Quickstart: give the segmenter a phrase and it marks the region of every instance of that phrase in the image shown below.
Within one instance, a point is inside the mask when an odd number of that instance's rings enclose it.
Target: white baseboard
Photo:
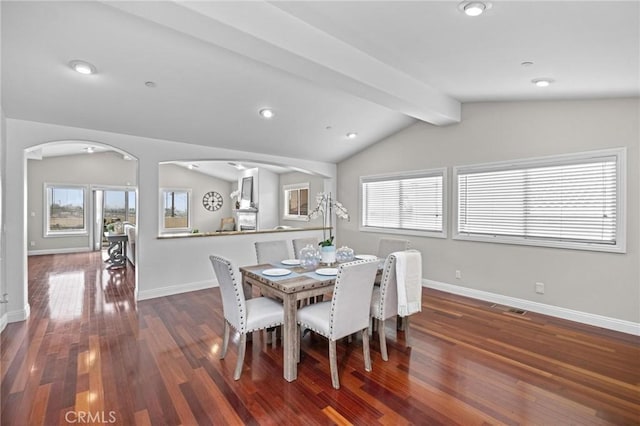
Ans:
[[[18,310],[14,311],[9,311],[5,313],[7,323],[11,323],[16,322],[23,321],[29,318],[30,314],[30,305],[26,304],[23,309]]]
[[[8,318],[7,313],[5,313],[0,316],[0,333],[4,330],[8,323]]]
[[[500,304],[573,321],[634,335],[640,335],[640,323],[636,323],[628,321],[564,308],[516,298],[483,291],[436,281],[423,279],[423,286],[451,293]]]
[[[217,282],[210,280],[203,281],[184,284],[169,286],[148,290],[140,290],[138,293],[138,301],[144,300],[167,296],[199,290],[210,288],[217,286]]]
[[[23,309],[15,311],[9,311],[4,313],[0,318],[0,334],[9,323],[18,322],[28,319],[30,312],[30,305],[26,304]]]
[[[28,256],[37,255],[62,254],[66,254],[83,252],[87,252],[92,251],[87,247],[78,247],[76,248],[66,248],[54,249],[32,250],[27,251]]]

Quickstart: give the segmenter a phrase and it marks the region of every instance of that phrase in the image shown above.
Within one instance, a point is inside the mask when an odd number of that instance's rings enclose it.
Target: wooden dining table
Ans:
[[[258,265],[240,267],[245,294],[248,298],[252,291],[248,286],[259,289],[263,295],[275,297],[283,301],[284,310],[283,343],[284,360],[283,373],[284,378],[290,382],[297,379],[297,362],[298,358],[296,310],[297,310],[297,301],[329,293],[335,284],[335,276],[318,275],[314,270],[310,271],[298,266],[291,267],[278,264],[262,264]],[[264,275],[263,271],[272,268],[280,268],[292,270],[290,274],[276,277]]]

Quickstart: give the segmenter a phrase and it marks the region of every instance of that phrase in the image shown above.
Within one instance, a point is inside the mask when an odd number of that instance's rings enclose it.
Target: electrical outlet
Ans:
[[[460,270],[456,270],[455,273],[455,278],[457,279],[461,279],[461,272]]]
[[[36,245],[35,242],[36,241],[30,241],[30,246],[33,247]]]
[[[545,284],[541,282],[536,282],[535,285],[535,292],[538,294],[544,294],[545,290]]]

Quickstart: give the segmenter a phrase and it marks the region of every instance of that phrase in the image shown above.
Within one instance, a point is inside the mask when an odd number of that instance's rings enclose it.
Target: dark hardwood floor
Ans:
[[[282,347],[266,345],[258,333],[248,346],[242,378],[237,382],[232,379],[237,350],[233,343],[225,360],[219,360],[223,327],[220,294],[217,288],[135,303],[133,296],[133,269],[107,271],[99,253],[29,257],[29,298],[32,316],[25,322],[9,324],[1,336],[2,381],[1,386],[1,425],[114,424],[126,425],[323,424],[431,424],[640,425],[640,338],[531,313],[520,316],[492,308],[488,303],[427,289],[423,290],[423,312],[412,317],[413,346],[405,349],[403,332],[396,337],[393,323],[388,328],[389,362],[381,361],[376,335],[372,340],[373,372],[364,372],[361,341],[338,344],[341,390],[334,390],[331,385],[326,340],[305,336],[298,380],[288,384],[282,377]]]

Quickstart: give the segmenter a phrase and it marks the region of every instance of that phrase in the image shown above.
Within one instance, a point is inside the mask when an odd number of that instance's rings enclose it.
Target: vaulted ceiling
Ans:
[[[635,1],[523,1],[495,2],[479,17],[465,16],[456,1],[358,1],[114,2],[2,1],[2,104],[7,117],[67,125],[182,142],[332,162],[340,161],[419,120],[440,126],[459,122],[461,103],[483,101],[600,98],[640,95],[640,3]],[[69,67],[70,60],[85,60],[96,66],[97,74],[81,76]],[[267,121],[257,113],[262,107],[272,108],[276,116]],[[539,88],[531,82],[540,77],[554,80],[549,87]],[[349,140],[347,133],[357,133],[357,137]]]

